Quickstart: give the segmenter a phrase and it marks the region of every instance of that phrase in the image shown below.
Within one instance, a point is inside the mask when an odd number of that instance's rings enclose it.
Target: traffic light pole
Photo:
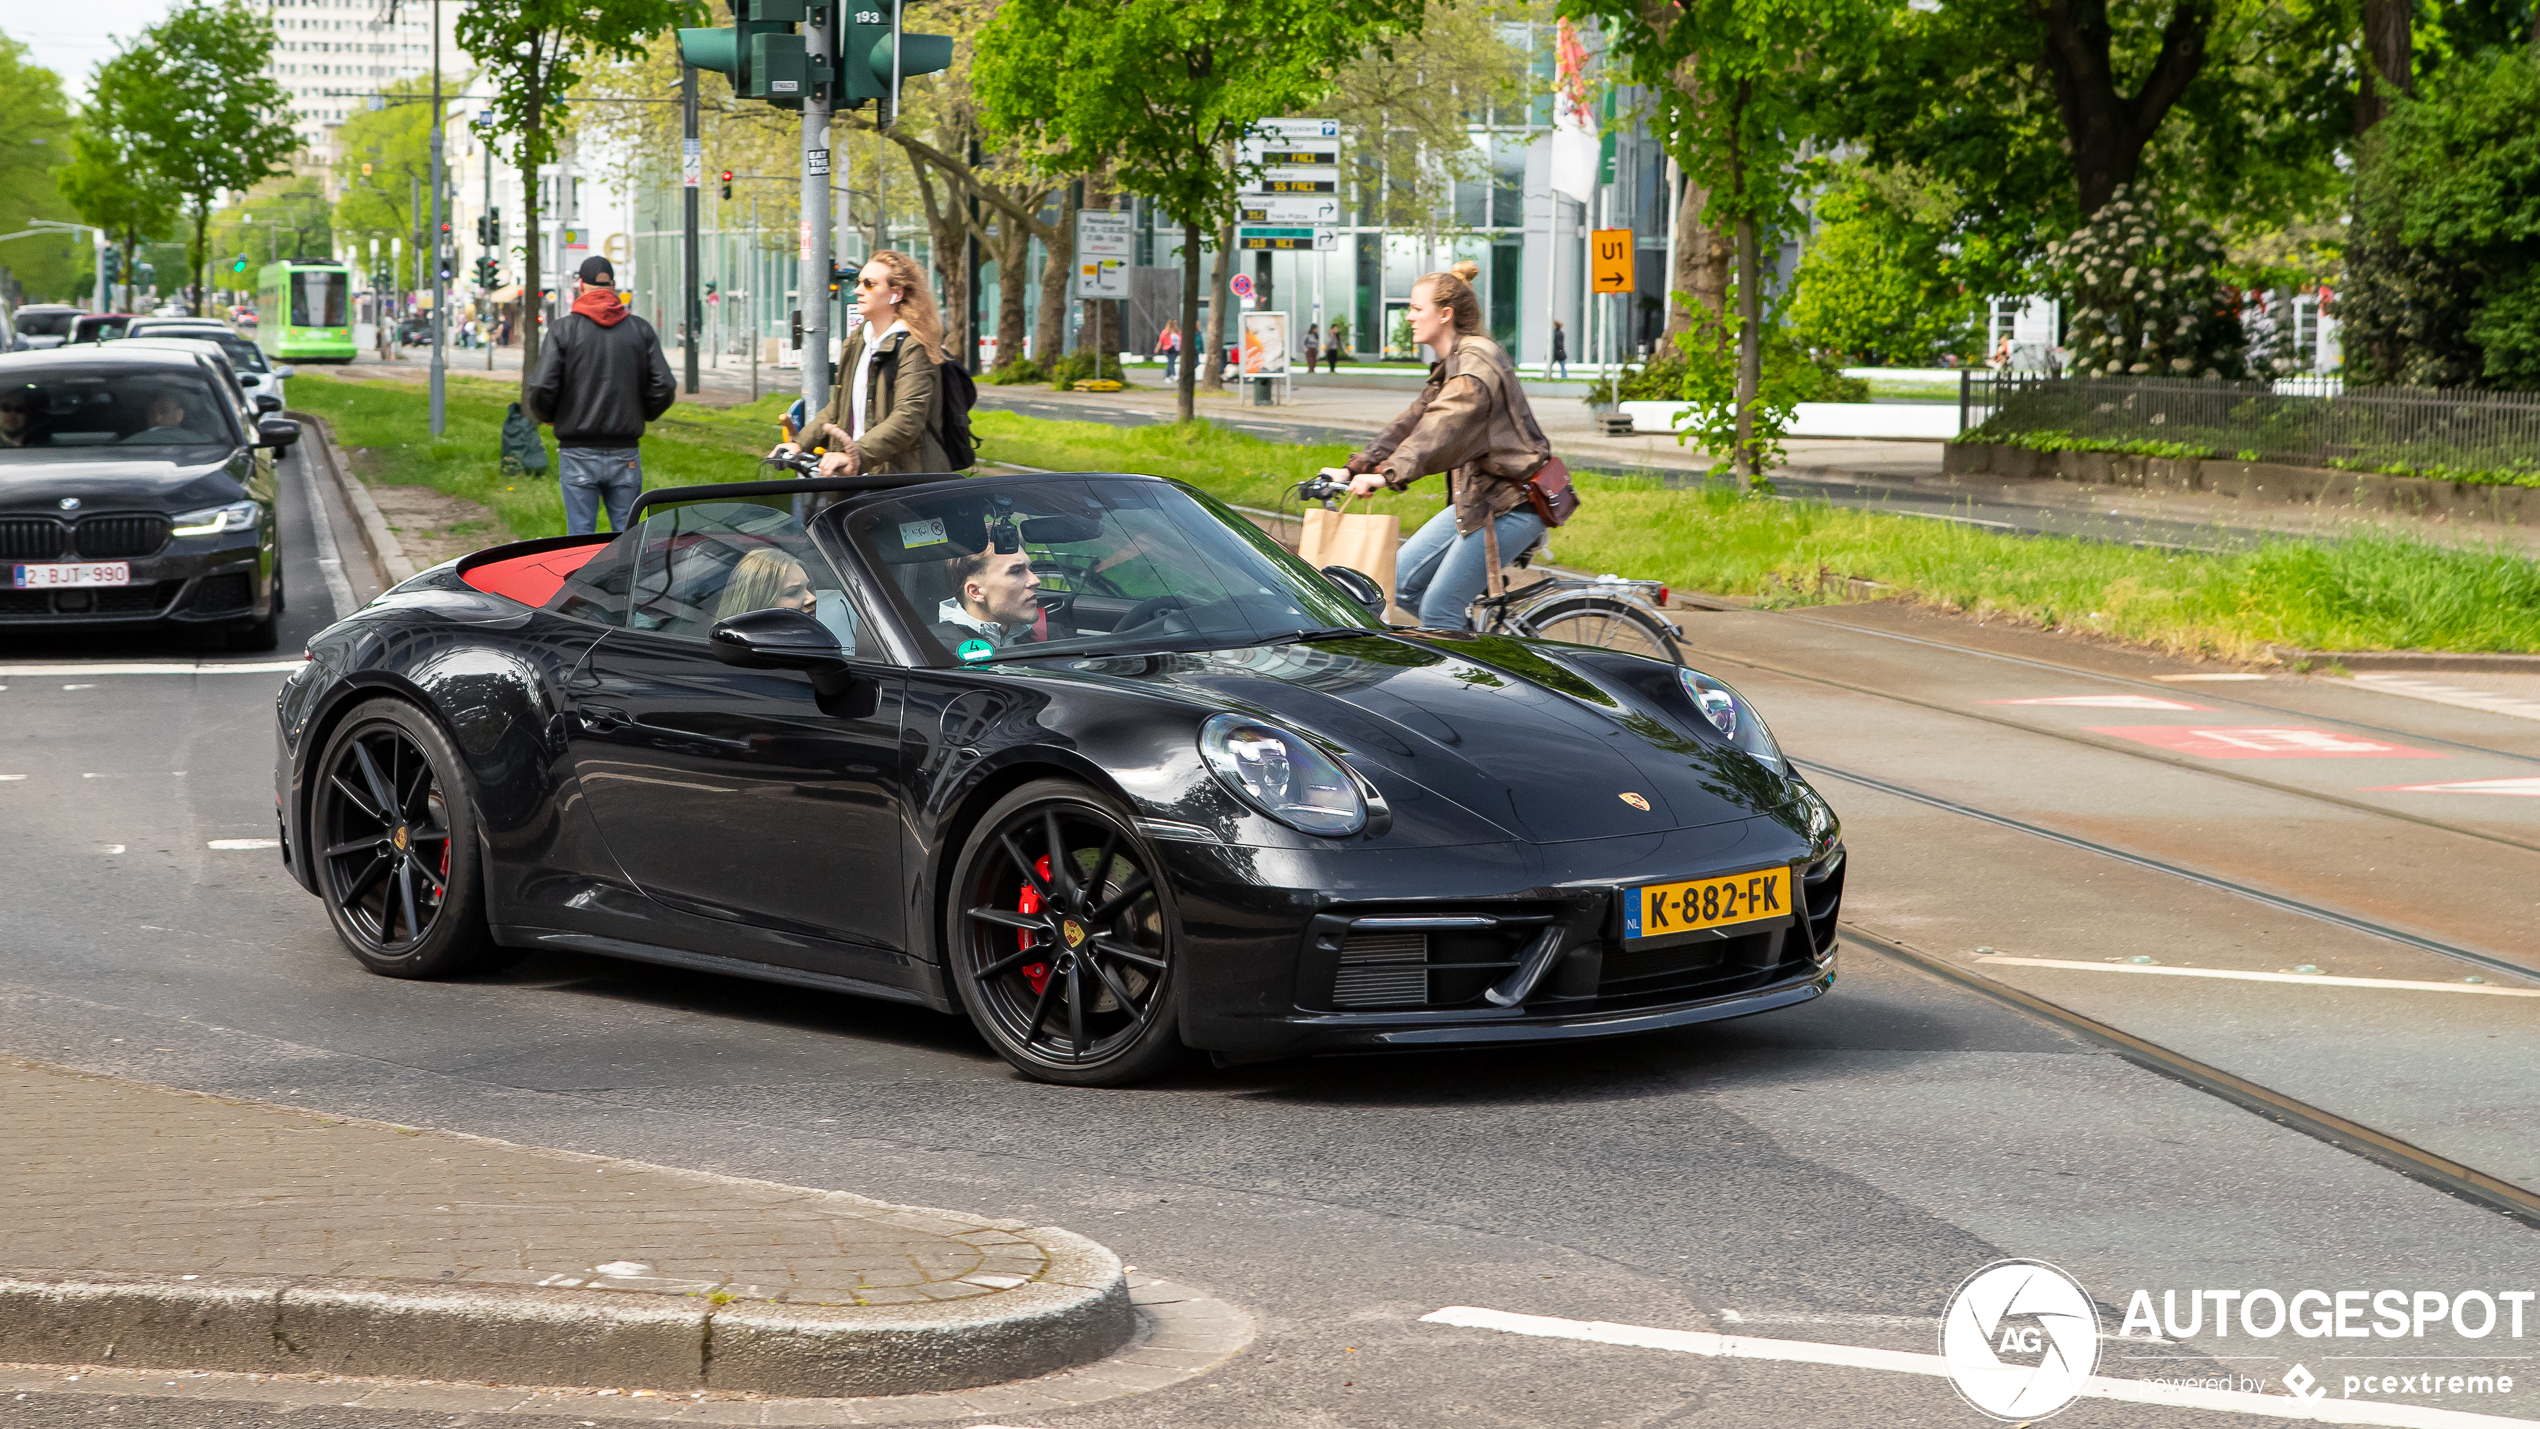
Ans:
[[[451,248],[444,233],[445,156],[444,151],[445,108],[440,79],[440,0],[433,0],[432,13],[433,40],[432,127],[429,142],[432,197],[430,233],[435,244],[429,271],[433,290],[432,351],[429,369],[429,431],[435,438],[444,434],[446,424],[445,347],[447,282],[443,271]]]
[[[682,323],[684,347],[684,391],[692,395],[699,392],[698,331],[703,319],[698,293],[700,262],[700,208],[701,158],[683,156],[699,154],[699,103],[697,67],[685,64],[682,69],[683,161],[686,166],[683,193],[683,226]]]
[[[804,102],[801,132],[802,165],[800,215],[799,324],[802,336],[800,375],[806,423],[828,400],[831,305],[828,300],[833,236],[830,205],[831,115],[835,94],[833,83],[815,82]],[[815,3],[809,10],[810,21],[805,26],[806,50],[813,55],[836,54],[840,29],[834,3]],[[820,433],[804,431],[799,438],[806,447],[819,443]]]

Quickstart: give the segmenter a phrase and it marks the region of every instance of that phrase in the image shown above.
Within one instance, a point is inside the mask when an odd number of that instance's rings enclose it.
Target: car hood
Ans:
[[[96,449],[73,448],[58,451],[28,450],[0,455],[0,511],[58,513],[61,499],[78,498],[81,511],[142,508],[176,511],[239,500],[246,490],[231,469],[232,452],[223,450],[215,460],[176,461],[137,455],[102,458]],[[189,454],[220,449],[190,447]]]
[[[1401,825],[1424,796],[1449,802],[1485,825],[1474,836],[1510,836],[1545,843],[1711,825],[1780,810],[1792,797],[1782,776],[1722,742],[1695,737],[1675,712],[1649,710],[1644,698],[1560,659],[1550,648],[1498,637],[1436,638],[1370,637],[1185,655],[1107,658],[1075,662],[1075,671],[1167,689],[1197,705],[1255,711],[1331,741],[1384,792]],[[1433,839],[1452,842],[1452,822],[1437,809],[1409,820]]]

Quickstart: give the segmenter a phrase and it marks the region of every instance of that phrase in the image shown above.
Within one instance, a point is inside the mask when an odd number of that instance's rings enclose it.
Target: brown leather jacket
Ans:
[[[1551,446],[1535,418],[1507,355],[1493,340],[1476,334],[1465,334],[1443,360],[1432,366],[1430,380],[1412,404],[1347,464],[1351,473],[1378,472],[1398,492],[1432,471],[1449,471],[1458,533],[1468,535],[1526,501],[1521,483],[1551,454]]]

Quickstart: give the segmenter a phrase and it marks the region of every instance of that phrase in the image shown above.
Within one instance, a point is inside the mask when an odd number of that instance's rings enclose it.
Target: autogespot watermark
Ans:
[[[2517,1342],[2540,1333],[2539,1292],[2520,1290],[2165,1289],[2133,1289],[2115,1334],[2103,1335],[2099,1306],[2074,1277],[2044,1261],[2017,1259],[1989,1264],[1962,1283],[1947,1303],[1939,1345],[1950,1382],[1970,1406],[1995,1420],[2033,1420],[2055,1415],[2079,1397],[2140,1398],[2125,1385],[2157,1386],[2189,1395],[2204,1408],[2230,1408],[2219,1396],[2269,1395],[2315,1404],[2331,1397],[2433,1402],[2514,1394],[2517,1372],[2528,1386],[2540,1372]],[[2139,1364],[2146,1357],[2124,1353],[2126,1342],[2164,1349],[2150,1359],[2168,1369],[2096,1379],[2104,1339],[2115,1358]],[[2325,1378],[2301,1363],[2259,1368],[2272,1354],[2290,1350],[2332,1365]]]

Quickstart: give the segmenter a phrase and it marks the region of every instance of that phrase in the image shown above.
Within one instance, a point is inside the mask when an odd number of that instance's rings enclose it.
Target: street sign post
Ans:
[[[1329,227],[1305,226],[1255,227],[1246,226],[1238,229],[1238,246],[1241,251],[1337,251],[1337,232]]]
[[[1599,294],[1629,294],[1635,291],[1633,231],[1628,229],[1599,229],[1592,232],[1591,263],[1592,291]]]
[[[1241,223],[1288,226],[1305,225],[1330,226],[1339,223],[1340,201],[1336,194],[1324,195],[1247,195],[1240,199],[1238,218]]]
[[[1076,255],[1077,275],[1075,297],[1080,300],[1116,300],[1131,297],[1130,266],[1134,255],[1135,225],[1130,214],[1098,211],[1080,211],[1077,215]]]

